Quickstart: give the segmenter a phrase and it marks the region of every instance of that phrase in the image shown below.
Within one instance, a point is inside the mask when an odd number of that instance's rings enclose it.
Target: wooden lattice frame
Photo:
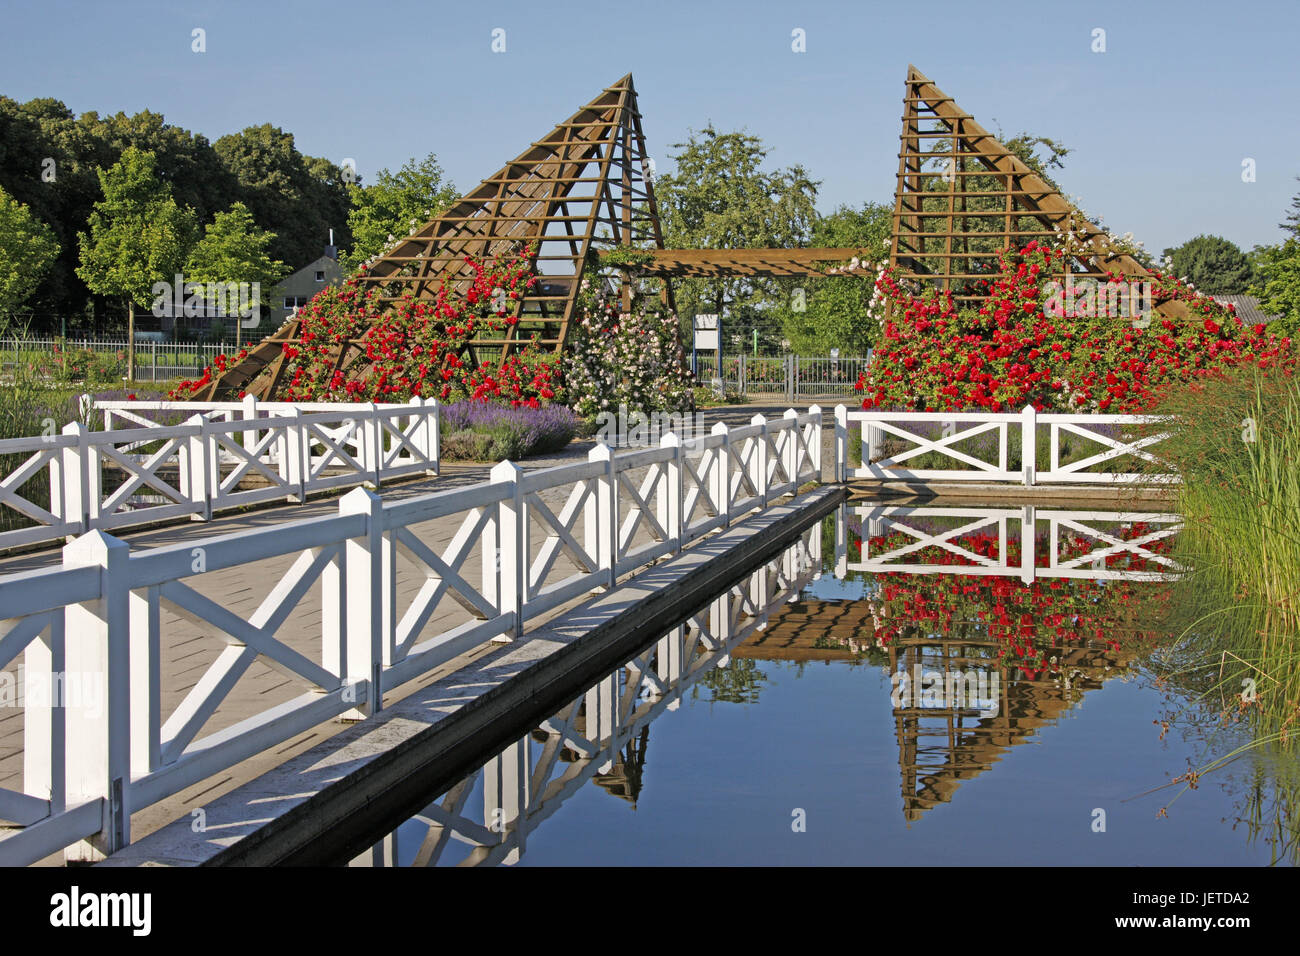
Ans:
[[[906,83],[890,259],[900,279],[928,283],[951,291],[958,304],[974,304],[985,297],[974,284],[996,270],[998,254],[1010,247],[1021,248],[1031,239],[1059,242],[1068,231],[1078,237],[1071,273],[1104,281],[1109,271],[1135,280],[1149,278],[1149,271],[1128,253],[1114,249],[1106,236],[1054,188],[1002,144],[915,67],[909,65]]]
[[[589,256],[619,245],[662,249],[663,241],[632,76],[628,73],[441,214],[390,247],[357,280],[365,287],[377,287],[381,302],[393,302],[405,295],[432,300],[444,283],[453,291],[466,288],[473,273],[464,256],[489,259],[513,254],[528,244],[533,249],[532,266],[539,278],[533,289],[512,304],[518,321],[502,332],[478,337],[467,346],[465,359],[473,366],[486,359],[507,356],[533,339],[538,347],[559,353],[564,347],[577,304],[580,282]],[[265,397],[275,393],[284,367],[283,345],[298,341],[298,323],[291,321],[215,380],[203,397],[212,400],[242,391]],[[363,373],[367,363],[360,341],[341,342],[333,365],[350,378]],[[671,306],[671,291],[665,282],[665,295]]]
[[[665,250],[633,82],[629,73],[452,206],[373,261],[360,283],[380,289],[383,302],[406,296],[433,298],[445,281],[451,289],[464,288],[472,271],[463,256],[493,259],[532,243],[539,283],[513,306],[518,322],[496,337],[478,337],[466,347],[468,363],[511,354],[533,337],[540,348],[562,352],[574,317],[584,266],[617,245],[653,249],[652,260],[638,271],[644,276],[824,276],[825,264],[864,256],[861,249]],[[1106,234],[915,68],[908,66],[890,256],[897,277],[951,290],[959,304],[976,304],[986,296],[973,283],[994,273],[999,253],[1035,238],[1059,240],[1072,233],[1077,253],[1069,267],[1073,274],[1104,280],[1108,272],[1132,279],[1149,278],[1150,272],[1131,255],[1113,248]],[[241,390],[264,398],[274,394],[285,366],[283,345],[298,341],[298,322],[290,321],[215,379],[200,398],[228,398]],[[340,342],[333,366],[350,378],[364,373],[367,362],[359,341]],[[1171,300],[1156,308],[1164,315],[1185,316],[1186,308]],[[946,150],[922,149],[922,143],[947,143]],[[665,280],[664,297],[671,308],[671,289]],[[625,283],[622,290],[626,307],[631,288]]]

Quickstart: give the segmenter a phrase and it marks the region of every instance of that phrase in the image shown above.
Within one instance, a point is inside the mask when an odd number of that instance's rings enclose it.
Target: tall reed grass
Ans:
[[[1177,506],[1187,521],[1175,544],[1175,555],[1190,571],[1174,590],[1172,624],[1183,639],[1178,657],[1187,667],[1199,667],[1223,710],[1249,717],[1255,727],[1257,744],[1271,740],[1291,749],[1300,730],[1300,381],[1279,370],[1239,369],[1226,376],[1191,383],[1166,396],[1157,411],[1176,416],[1171,437],[1153,448],[1182,477]]]

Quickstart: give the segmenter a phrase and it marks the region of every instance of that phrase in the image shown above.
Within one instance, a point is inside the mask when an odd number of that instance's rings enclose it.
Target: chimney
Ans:
[[[333,228],[329,229],[329,242],[324,251],[324,255],[329,258],[337,260],[338,256],[336,247],[334,244]]]

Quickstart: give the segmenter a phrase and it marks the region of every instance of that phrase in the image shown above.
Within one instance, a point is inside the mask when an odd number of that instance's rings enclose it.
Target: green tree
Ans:
[[[1251,264],[1245,253],[1231,241],[1218,236],[1200,235],[1177,247],[1164,250],[1164,257],[1172,261],[1171,269],[1175,275],[1188,281],[1200,292],[1210,295],[1245,294],[1251,280]]]
[[[817,216],[815,205],[818,185],[799,164],[781,170],[764,170],[763,162],[768,152],[758,137],[738,132],[720,133],[711,125],[670,148],[676,149],[674,173],[661,176],[654,184],[666,245],[671,248],[775,248],[807,246]],[[724,334],[728,339],[739,333],[747,344],[754,330],[770,345],[781,337],[781,304],[788,301],[796,281],[754,277],[732,277],[715,279],[686,279],[673,282],[678,312],[685,321],[697,313],[725,313]]]
[[[1072,150],[1062,144],[1049,138],[1022,132],[1006,140],[1002,143],[1051,187],[1064,194],[1063,190],[1050,174],[1048,170],[1064,168],[1063,158]],[[1047,151],[1045,155],[1039,156],[1040,146]]]
[[[95,168],[100,164],[99,143],[78,131],[72,111],[55,99],[35,99],[23,104],[0,96],[0,185],[18,202],[29,207],[33,215],[51,228],[60,246],[59,255],[28,303],[43,311],[70,314],[84,309],[90,293],[75,272],[78,262],[77,232],[84,228],[100,190]],[[103,165],[111,165],[111,156]]]
[[[131,116],[123,112],[102,118],[93,111],[78,116],[72,134],[95,153],[96,165],[107,169],[129,147],[154,153],[156,159],[158,178],[169,186],[178,205],[192,208],[199,222],[209,222],[216,212],[226,207],[237,186],[234,175],[224,167],[214,148],[204,136],[167,123],[163,115],[146,109]]]
[[[351,189],[351,209],[347,218],[353,241],[352,249],[340,260],[346,271],[354,271],[364,262],[382,251],[392,238],[403,238],[415,226],[422,224],[438,215],[458,199],[459,194],[450,182],[444,182],[444,172],[431,152],[423,161],[409,160],[395,175],[387,169],[380,170],[371,185]]]
[[[213,149],[238,183],[236,197],[251,210],[258,224],[276,235],[268,253],[296,269],[320,256],[330,229],[335,229],[338,247],[348,247],[351,242],[347,226],[350,184],[342,169],[328,160],[306,156],[296,149],[293,135],[271,125],[265,124],[217,139]]]
[[[1269,331],[1294,336],[1300,329],[1300,238],[1292,238],[1276,246],[1256,246],[1251,255],[1254,268],[1254,279],[1248,293],[1257,297],[1264,312],[1281,317],[1269,325]]]
[[[229,211],[217,213],[212,223],[206,226],[203,238],[195,245],[188,258],[185,271],[191,279],[204,282],[258,283],[263,291],[256,306],[261,305],[272,288],[288,271],[284,263],[270,258],[266,251],[276,236],[257,227],[249,209],[242,203],[236,202]],[[236,319],[236,348],[241,344],[243,323]]]
[[[195,220],[192,211],[177,206],[167,185],[158,180],[154,154],[129,147],[109,170],[98,172],[103,196],[89,217],[89,233],[79,234],[81,261],[78,274],[95,294],[125,298],[128,310],[128,378],[134,378],[134,342],[135,306],[150,303],[154,281],[167,279],[180,270],[195,236]]]
[[[1286,214],[1285,221],[1278,226],[1291,234],[1292,238],[1300,238],[1300,194],[1297,194],[1292,200],[1290,211]],[[1300,181],[1300,176],[1296,178]]]
[[[25,302],[42,280],[58,256],[59,245],[53,231],[44,223],[33,215],[27,206],[18,202],[0,187],[0,323],[14,309]]]
[[[809,280],[797,286],[782,311],[783,328],[791,350],[803,355],[826,355],[835,347],[844,355],[863,355],[874,343],[877,330],[868,316],[877,270],[870,268],[862,274]],[[866,251],[865,260],[876,267],[888,262],[888,243],[892,228],[892,208],[881,204],[868,202],[856,209],[845,205],[817,221],[812,230],[811,244],[815,247],[844,248],[862,247]]]

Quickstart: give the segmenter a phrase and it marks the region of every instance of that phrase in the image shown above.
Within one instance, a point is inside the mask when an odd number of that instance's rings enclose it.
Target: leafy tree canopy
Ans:
[[[276,236],[259,228],[245,204],[236,202],[227,212],[217,213],[213,222],[205,227],[204,235],[191,252],[186,267],[187,276],[199,281],[211,281],[261,283],[264,297],[288,271],[284,263],[270,258],[266,251]]]
[[[1284,222],[1280,224],[1280,228],[1290,233],[1293,238],[1300,239],[1300,194],[1297,194],[1292,200],[1290,211],[1286,214]]]
[[[0,187],[0,324],[4,323],[4,316],[26,301],[53,264],[59,252],[59,244],[52,230],[32,214],[28,207],[15,201],[4,189]]]
[[[391,239],[404,237],[413,228],[437,216],[458,199],[459,194],[452,183],[444,181],[444,172],[431,152],[423,161],[410,160],[394,174],[387,169],[380,170],[372,184],[351,189],[351,210],[347,218],[353,241],[352,250],[340,260],[347,271],[354,271],[365,261],[383,251]]]
[[[1191,283],[1195,289],[1208,295],[1223,295],[1244,294],[1250,284],[1252,269],[1246,254],[1231,241],[1218,236],[1200,235],[1177,247],[1164,250],[1164,257],[1170,260],[1173,273]]]
[[[871,268],[858,275],[809,280],[799,284],[782,310],[783,327],[792,352],[804,355],[826,355],[835,347],[843,356],[864,355],[875,339],[878,324],[867,315],[873,294],[876,270]],[[861,247],[867,249],[866,261],[883,266],[888,260],[888,245],[892,224],[892,208],[882,204],[866,202],[859,209],[844,205],[817,221],[812,230],[812,246],[838,248]]]
[[[332,228],[335,232],[337,246],[350,245],[347,223],[349,205],[348,186],[341,168],[328,160],[306,156],[296,149],[293,135],[271,125],[265,124],[217,139],[213,149],[238,182],[237,196],[252,212],[258,224],[276,234],[268,253],[295,269],[319,257]]]
[[[1252,252],[1251,258],[1254,269],[1254,279],[1248,293],[1257,297],[1263,312],[1281,317],[1269,326],[1269,332],[1294,336],[1300,331],[1300,238],[1292,238],[1279,245],[1269,246],[1257,246]]]
[[[815,202],[819,183],[812,180],[801,165],[774,170],[762,168],[768,152],[758,137],[739,132],[719,132],[711,125],[675,145],[675,171],[656,180],[655,187],[666,246],[673,248],[751,248],[807,246],[817,217]],[[737,328],[734,321],[728,334],[760,328],[760,335],[780,337],[780,318],[771,305],[789,296],[792,281],[739,277],[735,278],[678,280],[673,286],[679,313],[685,319],[697,313],[732,312],[744,328]]]
[[[167,280],[181,268],[194,238],[195,224],[193,212],[176,205],[168,186],[157,178],[157,161],[153,154],[129,146],[112,168],[98,173],[104,197],[96,203],[89,220],[89,232],[80,235],[81,265],[77,272],[95,294],[123,297],[135,306],[150,303],[154,281]]]

